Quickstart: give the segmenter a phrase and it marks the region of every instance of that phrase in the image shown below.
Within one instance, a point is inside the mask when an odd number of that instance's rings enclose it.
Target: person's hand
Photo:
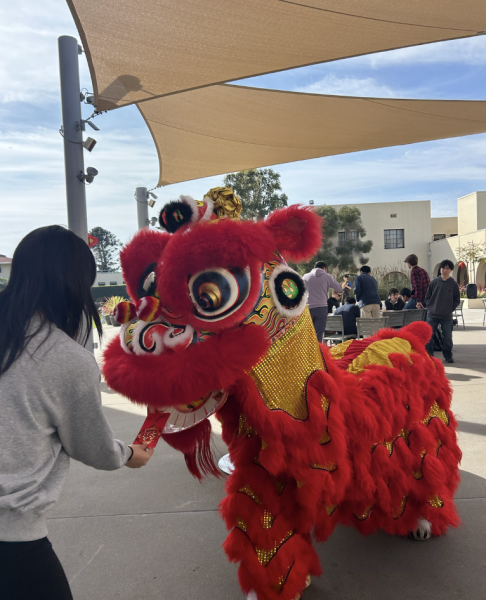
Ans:
[[[416,307],[417,305],[417,308],[421,309],[425,308],[421,302],[417,302]]]
[[[146,465],[153,454],[155,449],[148,449],[146,442],[142,445],[130,445],[129,447],[133,449],[133,454],[129,460],[127,461],[126,466],[130,468],[140,468]]]

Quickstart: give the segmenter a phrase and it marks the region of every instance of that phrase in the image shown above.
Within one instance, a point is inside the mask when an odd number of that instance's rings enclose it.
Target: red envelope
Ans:
[[[133,443],[135,445],[143,445],[145,442],[148,446],[148,448],[155,448],[159,440],[169,415],[168,413],[160,412],[150,407],[148,409],[148,415],[143,424],[141,429]]]

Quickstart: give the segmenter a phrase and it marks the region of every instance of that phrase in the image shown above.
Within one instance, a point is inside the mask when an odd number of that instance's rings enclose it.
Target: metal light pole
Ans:
[[[137,187],[136,190],[137,212],[138,222],[138,230],[143,229],[149,225],[148,208],[148,195],[146,187]]]
[[[64,142],[65,169],[68,224],[68,228],[88,243],[88,232],[85,185],[78,177],[84,170],[81,105],[78,56],[80,52],[77,39],[70,36],[60,36],[58,40],[62,115],[62,123]],[[94,352],[93,335],[92,332],[85,346],[89,351]]]
[[[76,38],[69,36],[60,36],[58,40],[62,113],[62,123],[64,139],[64,149],[68,227],[88,244],[88,233],[85,184],[78,178],[79,174],[84,171],[83,143],[81,121],[82,122],[79,78],[78,45]]]

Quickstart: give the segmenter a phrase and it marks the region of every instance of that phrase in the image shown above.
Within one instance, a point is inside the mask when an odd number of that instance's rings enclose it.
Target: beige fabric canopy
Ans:
[[[180,94],[168,96],[139,104],[138,107],[150,128],[158,150],[160,165],[159,185],[163,185],[246,169],[359,151],[486,132],[486,101],[412,100],[348,97],[284,92],[231,85],[217,85]]]
[[[90,68],[98,110],[110,109],[154,98],[224,82],[301,66],[392,49],[471,36],[486,32],[486,0],[104,0],[98,3],[91,0],[67,0],[83,42]]]

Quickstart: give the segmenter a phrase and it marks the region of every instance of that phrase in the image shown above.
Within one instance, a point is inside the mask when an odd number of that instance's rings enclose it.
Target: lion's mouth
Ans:
[[[217,334],[212,332],[195,330],[191,325],[182,325],[170,323],[166,318],[162,317],[152,322],[146,322],[139,319],[134,319],[128,323],[124,324],[120,335],[121,347],[129,354],[133,353],[139,356],[154,355],[159,355],[168,350],[176,352],[183,351],[192,344],[204,341]]]

